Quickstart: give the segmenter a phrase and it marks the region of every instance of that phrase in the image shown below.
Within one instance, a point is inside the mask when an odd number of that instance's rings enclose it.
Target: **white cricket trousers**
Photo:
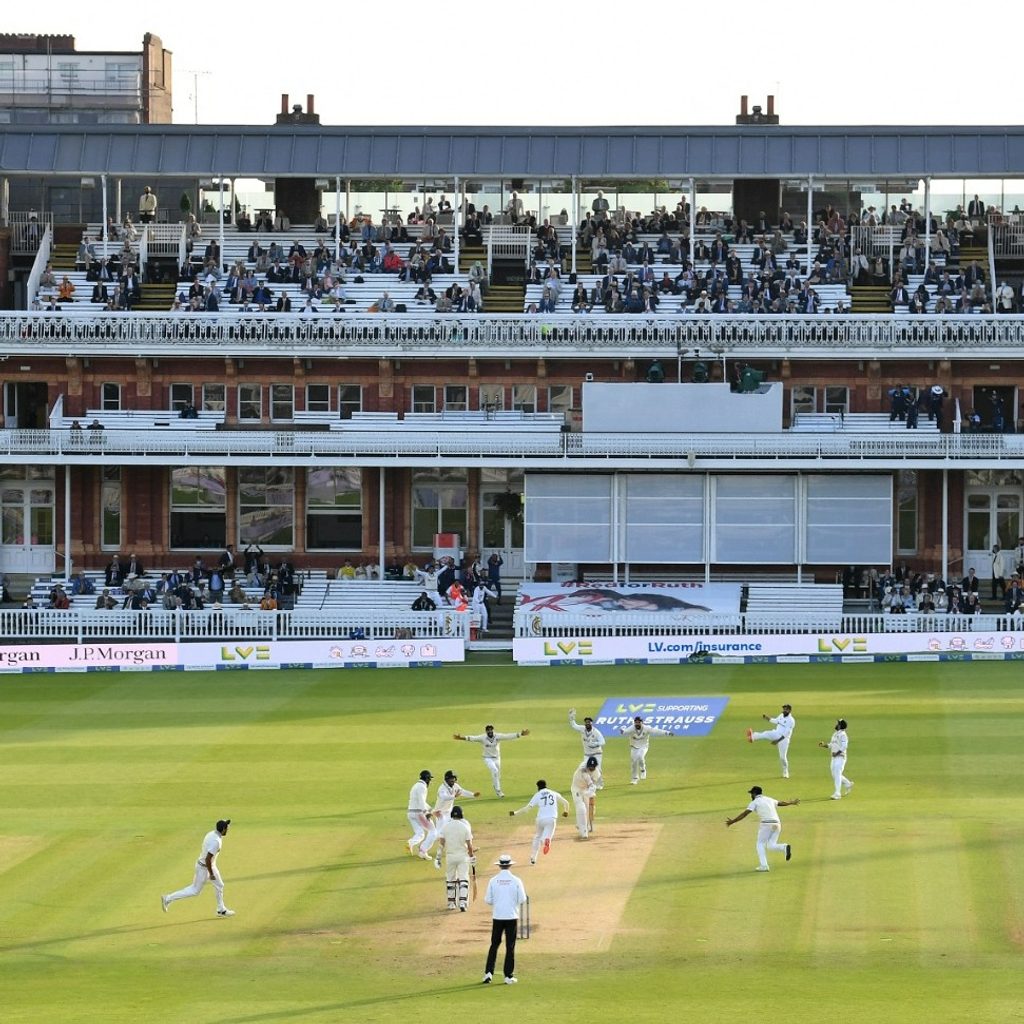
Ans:
[[[209,881],[215,890],[217,910],[225,910],[225,905],[223,895],[224,885],[218,869],[215,867],[212,880],[203,861],[197,861],[194,878],[192,884],[166,896],[166,902],[170,903],[198,895]]]
[[[500,770],[501,772],[501,765],[500,758],[496,758],[484,757],[483,760],[485,765],[490,773],[494,790],[497,795],[502,796]]]
[[[759,732],[753,732],[751,738],[753,741],[764,740],[773,741],[778,740],[777,746],[782,770],[782,777],[788,778],[789,769],[788,760],[788,751],[791,737],[785,735],[781,729],[776,728],[769,731]]]
[[[768,869],[766,850],[785,853],[787,846],[778,842],[781,829],[781,823],[760,823],[758,831],[756,845],[760,866],[764,869]]]
[[[468,905],[469,881],[469,872],[470,866],[468,858],[464,851],[458,854],[451,853],[446,856],[446,887],[447,905],[449,909],[455,909],[457,901],[459,908],[466,909]]]
[[[431,820],[424,811],[408,811],[407,816],[413,832],[411,838],[407,840],[411,852],[429,837],[433,831]]]
[[[557,819],[553,817],[551,818],[538,818],[536,824],[535,834],[532,842],[531,855],[535,860],[542,844],[545,839],[549,840],[553,838],[555,831]]]
[[[589,801],[587,797],[573,789],[572,796],[575,807],[576,817],[576,824],[579,834],[583,838],[587,838],[590,832],[589,811]]]
[[[847,789],[853,785],[851,781],[846,777],[844,773],[846,762],[846,756],[831,757],[830,767],[834,785],[834,792],[833,797],[842,797],[841,788],[846,787]]]
[[[637,781],[641,778],[646,776],[646,755],[649,747],[645,746],[640,748],[630,748],[631,766],[631,781]]]

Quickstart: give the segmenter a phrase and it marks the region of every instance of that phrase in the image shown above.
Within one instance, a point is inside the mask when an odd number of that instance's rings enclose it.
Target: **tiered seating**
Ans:
[[[332,423],[332,429],[350,430],[355,429],[381,430],[466,431],[475,428],[489,432],[500,431],[524,431],[548,433],[559,433],[565,421],[564,414],[556,412],[540,413],[529,413],[517,410],[449,410],[435,413],[405,413],[403,419],[399,420],[397,413],[354,413],[351,420]]]
[[[746,613],[760,615],[840,621],[843,611],[843,587],[837,584],[752,584],[747,588]]]
[[[857,433],[884,433],[907,430],[906,421],[890,420],[889,414],[883,412],[873,413],[798,413],[794,419],[791,429],[795,432],[828,433],[838,432]],[[919,415],[917,430],[938,430],[937,420],[929,420],[926,415]]]
[[[104,430],[144,430],[162,428],[191,430],[213,430],[224,423],[225,415],[224,411],[198,410],[196,418],[182,419],[177,411],[129,410],[104,410],[90,409],[81,417],[65,416],[52,418],[50,424],[53,429],[70,429],[73,422],[77,421],[84,434],[89,435],[89,425],[95,420],[101,424]]]

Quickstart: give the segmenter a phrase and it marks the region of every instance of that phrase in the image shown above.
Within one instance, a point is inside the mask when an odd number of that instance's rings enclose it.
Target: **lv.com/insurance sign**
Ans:
[[[655,697],[615,697],[606,699],[599,712],[594,718],[594,724],[608,738],[612,738],[625,728],[633,729],[635,715],[641,716],[645,724],[668,731],[677,736],[707,736],[723,713],[729,701],[728,697],[659,696]]]

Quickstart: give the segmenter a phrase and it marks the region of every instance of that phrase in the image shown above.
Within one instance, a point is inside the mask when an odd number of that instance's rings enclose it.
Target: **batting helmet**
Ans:
[[[463,819],[463,810],[460,805],[456,805],[452,807],[451,814],[452,819]]]

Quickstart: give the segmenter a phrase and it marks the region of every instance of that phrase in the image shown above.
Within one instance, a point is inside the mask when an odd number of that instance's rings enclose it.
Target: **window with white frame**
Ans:
[[[504,409],[505,390],[503,386],[498,384],[482,384],[479,388],[479,408],[482,410],[494,411]]]
[[[330,386],[326,384],[306,384],[305,408],[307,412],[324,413],[330,413]]]
[[[413,385],[412,392],[412,412],[417,413],[432,413],[436,411],[436,390],[434,385]]]
[[[237,389],[238,401],[238,420],[257,421],[262,420],[262,386],[258,384],[239,384]]]
[[[467,514],[468,494],[467,471],[463,469],[446,469],[415,470],[412,483],[412,509],[413,547],[421,549],[432,549],[435,533],[454,533],[459,535],[464,544],[467,540]]]
[[[220,412],[224,412],[226,408],[226,389],[224,384],[220,383],[205,383],[202,388],[202,409],[205,411]]]
[[[536,410],[537,396],[537,390],[536,385],[530,384],[513,385],[512,392],[512,409],[526,413],[534,413]]]
[[[801,413],[813,413],[817,411],[817,392],[816,387],[801,385],[792,387],[791,394],[791,413],[793,417]]]
[[[216,549],[224,546],[226,530],[226,484],[224,467],[192,466],[171,469],[170,546],[176,549]]]
[[[849,388],[845,386],[827,386],[825,389],[825,407],[824,411],[831,414],[846,415],[849,411]]]
[[[324,467],[307,470],[306,550],[362,550],[362,470],[355,467]]]
[[[290,384],[272,384],[270,388],[271,396],[271,420],[292,420],[294,415],[294,387]]]
[[[897,552],[901,554],[916,554],[918,545],[918,474],[916,470],[899,470],[896,477],[897,517],[897,531],[896,544]]]
[[[290,548],[294,546],[294,473],[291,467],[240,467],[238,471],[238,537],[243,546],[252,543],[265,547]]]
[[[573,407],[573,387],[570,385],[552,385],[548,387],[548,411],[553,412],[569,412]]]
[[[357,384],[340,384],[338,388],[339,402],[339,414],[341,419],[350,419],[353,414],[362,411],[362,386]]]
[[[122,499],[121,466],[103,466],[102,471],[101,498],[101,548],[116,551],[121,548],[121,505]]]
[[[106,382],[101,385],[101,409],[105,411],[119,411],[121,408],[121,385],[114,382]]]
[[[468,387],[464,385],[445,385],[444,390],[444,411],[464,411],[468,409]]]
[[[172,383],[170,386],[170,411],[179,412],[193,403],[193,395],[194,389],[192,384],[188,383]]]

